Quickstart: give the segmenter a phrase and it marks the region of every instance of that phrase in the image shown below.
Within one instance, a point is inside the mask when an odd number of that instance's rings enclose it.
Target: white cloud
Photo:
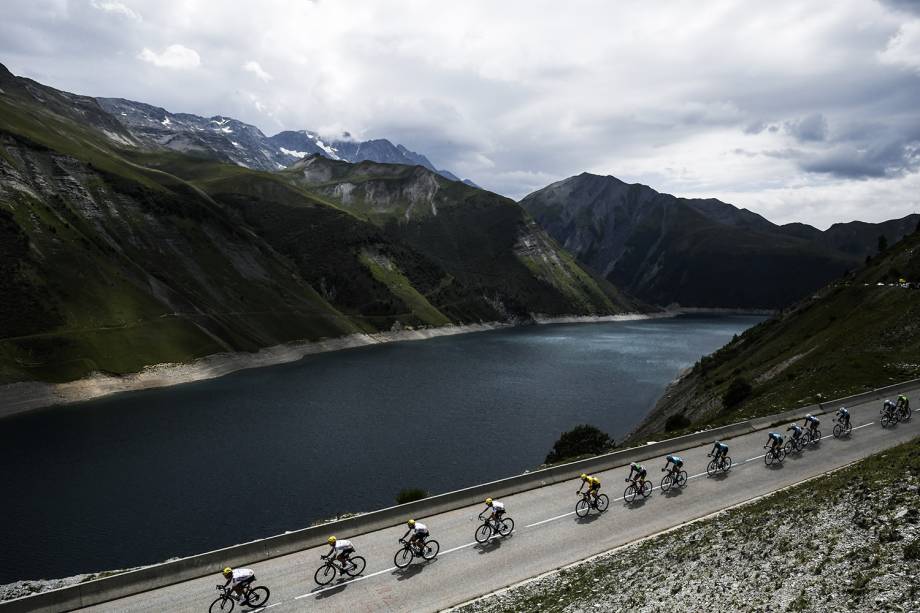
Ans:
[[[265,71],[258,62],[251,60],[243,64],[242,67],[243,71],[251,72],[261,80],[265,82],[271,81],[273,79],[272,75]]]
[[[137,58],[160,67],[183,70],[197,68],[200,64],[200,55],[194,50],[186,47],[180,44],[172,44],[165,48],[163,52],[158,54],[146,47],[137,55]]]
[[[91,6],[95,9],[119,15],[137,21],[142,21],[141,15],[123,3],[115,0],[91,0]]]
[[[904,66],[920,72],[920,20],[914,20],[901,26],[896,35],[889,40],[884,51],[879,53],[879,58],[882,63]]]

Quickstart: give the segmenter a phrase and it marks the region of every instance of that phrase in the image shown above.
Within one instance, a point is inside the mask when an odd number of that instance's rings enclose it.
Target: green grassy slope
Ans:
[[[323,187],[304,180],[302,172],[265,173],[182,153],[138,150],[116,120],[102,112],[92,99],[73,96],[0,72],[0,335],[0,383],[27,380],[66,381],[97,371],[126,374],[155,363],[185,361],[220,351],[250,351],[278,343],[399,327],[496,320],[532,314],[615,313],[635,306],[607,283],[590,276],[545,236],[513,202],[415,168],[370,163],[329,165],[336,174],[370,189],[364,207],[336,192],[333,180]],[[437,193],[437,211],[419,208],[428,188]]]
[[[685,376],[668,390],[638,434],[642,436],[660,429],[668,416],[682,413],[696,425],[707,423],[719,424],[755,415],[762,415],[856,393],[898,381],[920,376],[920,287],[901,287],[899,279],[920,284],[920,233],[915,232],[873,260],[865,267],[824,288],[816,294],[746,332],[712,355],[704,358]],[[750,395],[729,406],[722,400],[730,385],[738,379],[750,382],[752,389]]]

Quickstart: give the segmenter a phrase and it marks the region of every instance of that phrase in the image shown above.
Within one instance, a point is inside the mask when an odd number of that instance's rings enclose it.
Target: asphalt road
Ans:
[[[767,430],[727,440],[734,466],[728,475],[710,478],[704,473],[712,443],[680,452],[690,479],[685,489],[663,493],[657,487],[646,500],[627,506],[622,499],[628,469],[620,468],[598,474],[612,504],[604,515],[593,511],[582,520],[574,515],[578,479],[503,498],[509,515],[516,521],[515,533],[479,546],[473,537],[482,505],[421,518],[441,545],[440,555],[429,563],[419,559],[405,570],[395,569],[393,560],[404,525],[357,536],[337,533],[338,538],[349,538],[368,562],[363,576],[318,588],[312,577],[328,547],[310,549],[248,566],[256,572],[257,583],[272,589],[267,608],[257,609],[235,607],[235,611],[341,611],[350,613],[380,611],[434,611],[464,602],[475,597],[664,530],[823,473],[920,435],[920,417],[885,430],[878,424],[879,401],[850,407],[854,430],[849,440],[832,439],[831,415],[822,416],[821,430],[825,438],[817,445],[787,459],[780,467],[766,467],[763,458]],[[212,575],[81,610],[86,611],[143,611],[158,612],[206,611],[217,595],[215,585],[224,581],[217,571]],[[659,483],[665,456],[644,463],[655,484]],[[785,435],[785,425],[775,428]]]

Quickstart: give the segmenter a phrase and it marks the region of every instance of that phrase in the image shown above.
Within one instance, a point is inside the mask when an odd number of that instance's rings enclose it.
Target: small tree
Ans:
[[[888,247],[888,242],[887,238],[883,235],[879,235],[878,240],[878,252],[883,253],[887,251]]]
[[[429,493],[425,490],[421,488],[405,488],[400,490],[396,497],[396,504],[404,504],[429,497]]]
[[[722,401],[725,408],[730,408],[739,404],[749,396],[752,392],[752,387],[749,381],[742,377],[738,377],[729,384],[728,388],[723,397]]]
[[[614,446],[614,441],[608,435],[592,425],[585,424],[577,426],[569,431],[562,433],[545,459],[545,464],[554,463],[566,459],[591,454],[600,454],[611,450]]]
[[[667,418],[665,425],[665,431],[669,432],[685,428],[691,425],[691,421],[682,413],[677,413]]]

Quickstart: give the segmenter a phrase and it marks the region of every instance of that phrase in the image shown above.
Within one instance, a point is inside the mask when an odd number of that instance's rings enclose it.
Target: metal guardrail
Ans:
[[[911,391],[920,388],[919,378],[848,397],[682,436],[531,472],[434,496],[421,500],[238,545],[174,560],[14,600],[0,602],[0,613],[60,611],[89,606],[212,574],[222,567],[249,564],[293,553],[324,544],[329,533],[357,535],[391,527],[401,523],[408,517],[426,517],[480,503],[485,496],[506,496],[568,480],[583,472],[598,472],[657,457],[663,453],[688,449],[704,441],[730,438],[767,428],[778,422],[800,418],[809,412],[819,414],[828,412],[845,403],[857,403],[881,397],[887,393]]]

